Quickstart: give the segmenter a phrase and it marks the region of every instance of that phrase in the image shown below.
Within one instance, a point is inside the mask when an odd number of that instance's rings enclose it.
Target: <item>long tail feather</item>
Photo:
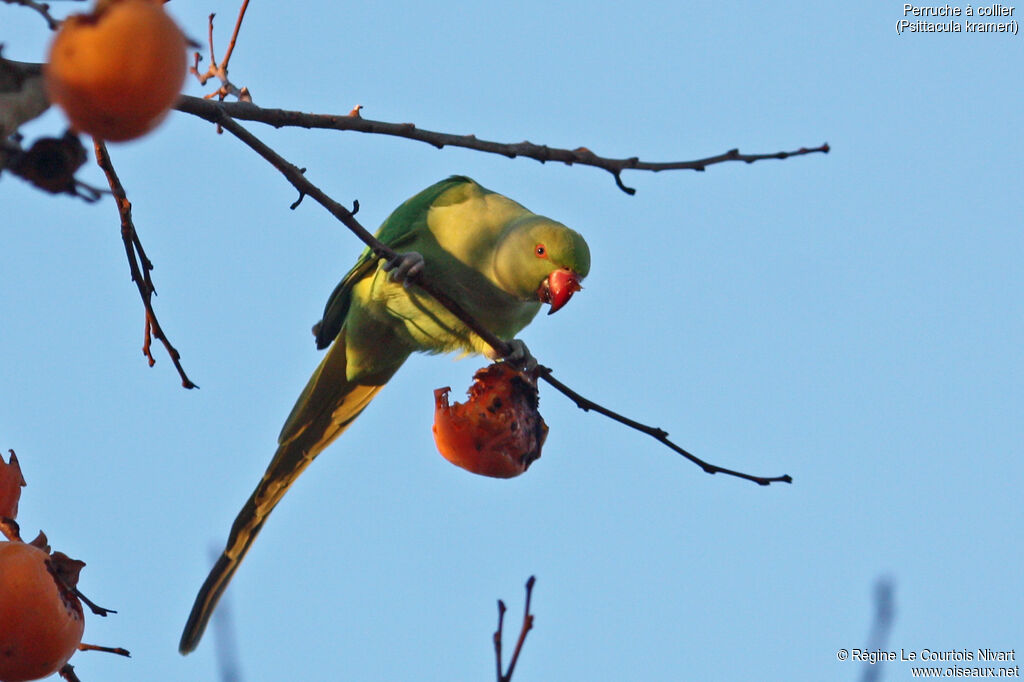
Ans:
[[[179,651],[184,655],[195,649],[222,594],[271,512],[292,484],[318,454],[343,432],[360,414],[402,363],[404,356],[393,366],[376,376],[372,385],[347,381],[345,373],[345,344],[343,334],[334,344],[304,390],[286,423],[275,455],[258,485],[235,519],[225,548],[199,591],[179,643]]]

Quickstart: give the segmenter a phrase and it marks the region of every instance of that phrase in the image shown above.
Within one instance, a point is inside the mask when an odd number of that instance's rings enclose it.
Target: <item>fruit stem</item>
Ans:
[[[96,651],[114,654],[126,657],[131,657],[130,652],[126,649],[118,647],[107,647],[84,643],[80,643],[78,646],[78,650],[83,651]]]
[[[10,541],[21,541],[20,530],[18,523],[14,519],[6,517],[0,517],[0,533]]]
[[[117,611],[99,606],[90,600],[76,587],[71,588],[75,596],[76,596],[89,607],[94,614],[104,617],[112,613],[117,613]]]

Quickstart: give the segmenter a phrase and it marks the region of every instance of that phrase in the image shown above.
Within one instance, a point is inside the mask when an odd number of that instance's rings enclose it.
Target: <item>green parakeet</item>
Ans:
[[[261,481],[234,521],[226,546],[199,592],[181,638],[179,650],[186,654],[196,647],[217,602],[272,509],[311,461],[350,425],[413,351],[436,353],[455,351],[490,354],[490,347],[426,293],[408,283],[424,266],[433,282],[496,335],[508,342],[531,321],[545,302],[553,313],[568,301],[590,269],[590,250],[580,234],[464,177],[455,175],[418,193],[395,210],[378,229],[377,238],[403,255],[388,263],[366,249],[329,298],[322,320],[314,328],[318,349],[331,346],[295,404],[281,431],[278,448]],[[528,356],[525,346],[515,341],[517,349]]]

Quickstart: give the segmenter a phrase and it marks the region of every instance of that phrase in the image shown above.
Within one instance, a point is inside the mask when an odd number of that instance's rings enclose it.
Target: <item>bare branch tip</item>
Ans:
[[[125,657],[130,658],[131,654],[128,650],[121,647],[109,647],[83,643],[78,644],[78,651],[95,651],[104,653],[108,653]]]
[[[632,196],[636,194],[636,190],[637,189],[625,186],[622,181],[620,172],[612,171],[617,187],[628,195]]]

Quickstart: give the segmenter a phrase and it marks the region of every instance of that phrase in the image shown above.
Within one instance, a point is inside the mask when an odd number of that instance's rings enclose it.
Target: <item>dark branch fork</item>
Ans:
[[[532,593],[536,580],[535,576],[530,576],[525,585],[526,594],[523,620],[518,638],[513,653],[506,671],[502,671],[503,660],[502,651],[502,645],[504,621],[504,616],[507,609],[503,601],[498,599],[498,625],[493,637],[493,642],[495,650],[497,682],[510,682],[527,636],[533,626],[534,615],[530,613],[530,608]]]
[[[459,135],[422,129],[411,123],[393,123],[362,118],[357,107],[346,115],[307,113],[289,110],[263,108],[249,102],[224,102],[216,104],[228,115],[236,119],[258,122],[277,127],[296,127],[338,130],[397,136],[430,144],[440,149],[450,145],[515,158],[520,156],[534,159],[544,164],[549,161],[597,167],[612,174],[618,187],[631,196],[636,190],[621,183],[621,173],[626,170],[652,171],[685,170],[704,171],[708,166],[733,161],[749,163],[770,159],[781,159],[815,153],[828,153],[831,147],[826,143],[817,147],[760,154],[743,154],[737,149],[700,159],[684,161],[652,162],[633,157],[616,159],[599,156],[583,146],[571,150],[540,145],[527,141],[516,143],[504,143],[480,139],[473,135]],[[214,104],[195,97],[183,96],[176,106],[178,110],[208,119],[213,114],[207,105]]]
[[[221,104],[197,99],[203,106],[188,111],[231,133],[270,163],[296,188],[301,197],[308,196],[318,203],[345,225],[379,257],[391,262],[400,255],[378,240],[356,220],[352,212],[329,196],[307,178],[304,171],[285,159],[232,118],[227,112],[228,108]],[[539,375],[553,387],[571,399],[584,411],[594,410],[616,421],[653,437],[699,466],[706,472],[712,474],[720,473],[752,481],[764,486],[774,482],[793,482],[789,475],[770,477],[755,476],[713,465],[695,456],[668,440],[668,433],[659,428],[645,425],[618,414],[582,396],[554,378],[549,368],[539,367]],[[422,273],[413,282],[433,297],[504,358],[513,351],[511,346],[484,327],[435,285],[426,273]]]
[[[198,52],[194,53],[193,64],[189,70],[197,79],[201,85],[205,85],[209,79],[216,77],[221,81],[221,86],[215,91],[205,95],[206,100],[216,97],[222,102],[229,95],[234,96],[243,101],[251,101],[251,97],[247,88],[239,88],[228,80],[228,66],[237,42],[238,35],[250,0],[243,0],[234,28],[223,58],[218,63],[215,52],[213,35],[215,14],[210,14],[208,20],[209,65],[205,72],[200,73],[198,69],[201,56]]]

